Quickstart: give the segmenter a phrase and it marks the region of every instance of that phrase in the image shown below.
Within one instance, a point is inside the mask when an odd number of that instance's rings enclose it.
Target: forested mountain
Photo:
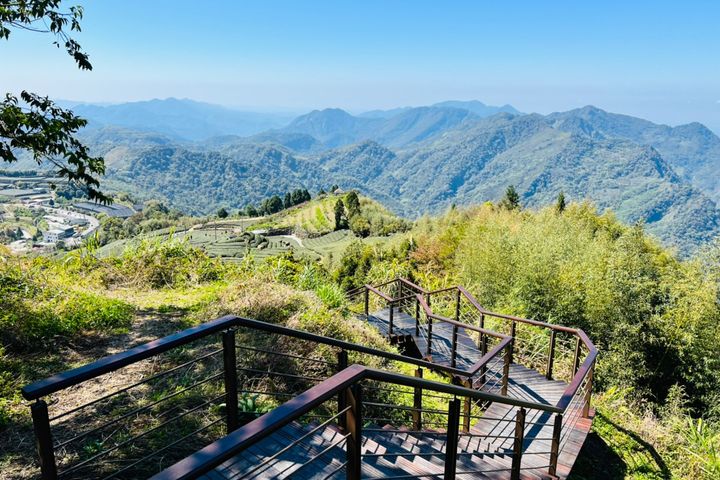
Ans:
[[[551,203],[561,191],[572,200],[590,200],[601,208],[612,208],[624,222],[645,221],[648,230],[667,243],[688,251],[719,234],[720,218],[715,202],[720,198],[720,139],[700,123],[671,127],[590,107],[547,115],[519,114],[510,106],[489,107],[479,102],[445,102],[431,106],[399,109],[356,116],[339,109],[316,110],[293,120],[287,126],[249,135],[212,135],[200,142],[180,141],[165,134],[114,126],[100,127],[95,123],[82,134],[95,153],[106,156],[110,186],[150,197],[159,196],[191,213],[208,213],[219,207],[242,207],[276,193],[302,187],[312,190],[338,183],[344,188],[358,188],[399,213],[410,216],[440,211],[454,204],[480,203],[500,199],[508,185],[515,185],[524,205],[534,207]],[[32,168],[32,161],[23,161],[17,167]]]
[[[548,120],[557,128],[575,133],[580,133],[598,139],[617,138],[626,139],[641,145],[653,146],[673,168],[677,173],[689,180],[716,202],[720,202],[720,138],[702,124],[694,123],[672,127],[665,125],[658,125],[645,120],[625,115],[613,114],[591,106],[583,108],[549,115]]]
[[[353,116],[341,109],[328,109],[311,112],[296,119],[289,125],[278,132],[283,134],[292,133],[309,135],[319,140],[327,148],[339,147],[367,140],[372,140],[388,146],[397,147],[420,141],[447,130],[482,118],[466,109],[449,107],[432,107],[404,108],[398,113],[386,118],[382,117],[370,118]]]

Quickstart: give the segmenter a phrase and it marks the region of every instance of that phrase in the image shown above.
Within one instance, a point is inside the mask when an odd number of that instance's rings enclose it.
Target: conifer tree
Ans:
[[[516,210],[520,208],[520,198],[513,184],[508,186],[504,197],[500,202],[500,206],[508,210]]]
[[[344,203],[342,199],[338,199],[336,203],[334,208],[335,226],[335,230],[339,230],[347,228],[347,218],[346,211]]]
[[[558,196],[557,198],[556,207],[556,212],[561,213],[565,210],[566,206],[566,202],[564,194],[565,193],[561,191]]]

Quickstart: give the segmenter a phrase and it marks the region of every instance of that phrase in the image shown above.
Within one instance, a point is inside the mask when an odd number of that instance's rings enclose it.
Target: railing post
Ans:
[[[579,369],[580,361],[581,345],[582,345],[580,337],[578,336],[576,343],[574,355],[573,368],[573,372],[570,380],[573,380],[572,379]]]
[[[510,348],[510,361],[512,364],[514,352],[513,351],[515,347],[516,329],[516,323],[513,319],[511,325],[511,336],[513,339],[513,341]]]
[[[389,304],[390,308],[389,313],[389,320],[388,335],[390,338],[393,334],[394,313],[394,301],[390,301]]]
[[[480,332],[481,354],[484,356],[487,352],[487,336],[484,332]],[[479,327],[484,330],[485,320],[484,313],[483,315],[481,312],[480,318],[480,322]]]
[[[452,333],[451,356],[451,367],[455,368],[456,366],[457,349],[458,327],[457,325],[453,325],[452,329]]]
[[[563,414],[556,414],[554,423],[551,443],[550,458],[549,470],[548,471],[549,475],[554,476],[556,475],[557,466],[559,453],[559,446],[561,434]]]
[[[430,358],[432,355],[431,343],[432,341],[432,316],[428,315],[427,316],[428,323],[427,330],[427,340],[426,353],[426,357]]]
[[[463,425],[462,432],[469,432],[471,423],[471,397],[465,397],[463,404]],[[469,381],[470,385],[465,385],[469,388],[472,388],[472,382]]]
[[[226,412],[227,432],[229,433],[235,430],[239,427],[238,411],[238,382],[236,352],[235,337],[235,330],[225,330],[222,335],[223,351],[224,373],[225,398]]]
[[[455,321],[459,322],[460,320],[460,313],[461,293],[458,287],[456,294],[455,316]]]
[[[593,381],[594,371],[594,362],[589,370],[587,376],[586,392],[585,393],[583,409],[583,418],[588,418],[590,410],[591,402]]]
[[[551,380],[552,378],[553,367],[556,342],[556,330],[552,329],[551,331],[550,338],[549,352],[548,355],[546,371],[546,379]]]
[[[419,298],[416,294],[415,301],[415,335],[417,338],[420,334],[420,303]]]
[[[416,431],[420,431],[422,428],[422,387],[414,387],[413,406],[412,415],[413,429]],[[415,377],[422,379],[423,377],[423,372],[422,368],[415,369]]]
[[[509,379],[510,366],[512,362],[512,353],[514,341],[513,339],[506,348],[505,356],[504,357],[503,372],[501,392],[501,395],[507,395]]]
[[[448,419],[445,462],[444,477],[445,480],[452,480],[456,478],[456,468],[459,433],[460,402],[457,398],[449,402]]]
[[[337,371],[339,372],[347,368],[348,364],[348,354],[346,350],[342,349],[337,353],[337,364],[338,362]],[[347,399],[346,390],[344,389],[338,393],[338,412],[340,412],[347,407]],[[340,428],[345,431],[347,429],[346,420],[346,415],[339,415],[338,421]]]
[[[368,288],[365,288],[364,295],[364,309],[366,318],[369,317],[369,294],[370,292]]]
[[[57,479],[57,470],[54,453],[52,435],[49,420],[47,405],[44,400],[40,399],[31,405],[31,412],[36,440],[36,445],[40,462],[42,480],[53,480]]]
[[[361,437],[362,433],[362,408],[361,387],[357,383],[346,390],[347,397],[350,408],[346,415],[346,423],[349,436],[346,441],[347,469],[347,474],[346,478],[349,480],[360,480],[361,472],[361,445],[362,441]]]
[[[516,417],[513,454],[512,461],[511,480],[519,480],[520,474],[522,456],[522,452],[524,440],[524,432],[526,412],[523,406],[518,411]]]

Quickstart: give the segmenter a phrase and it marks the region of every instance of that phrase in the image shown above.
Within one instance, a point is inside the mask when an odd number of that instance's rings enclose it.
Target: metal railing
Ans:
[[[32,402],[31,410],[43,478],[140,478],[192,453],[225,434],[233,435],[290,402],[308,398],[306,394],[347,369],[352,354],[354,363],[400,362],[414,366],[416,377],[407,377],[369,369],[352,383],[363,390],[362,411],[366,420],[432,434],[430,429],[444,428],[453,436],[455,417],[459,423],[458,440],[467,444],[458,451],[451,449],[445,463],[461,464],[472,441],[476,452],[490,447],[489,439],[476,439],[469,431],[474,421],[491,420],[482,413],[491,402],[517,407],[504,418],[495,421],[516,424],[515,432],[499,434],[495,442],[505,442],[505,452],[520,444],[513,472],[520,472],[523,443],[532,439],[533,424],[553,425],[551,451],[527,453],[548,455],[548,472],[554,474],[558,460],[576,423],[588,416],[596,350],[583,331],[487,312],[460,286],[453,293],[429,292],[402,280],[382,286],[385,292],[371,286],[358,292],[369,310],[368,298],[375,297],[404,313],[415,314],[418,329],[426,332],[431,356],[419,359],[275,325],[229,315],[23,387],[22,395]],[[560,333],[573,335],[570,383],[556,406],[513,397],[508,382],[510,362],[524,359],[514,348],[521,325],[547,330],[549,344],[545,375],[553,378]],[[350,390],[338,390],[335,406],[324,401],[288,421],[319,421],[346,429],[354,414],[347,401]],[[438,324],[450,331],[448,363],[435,362]],[[442,294],[455,296],[455,319],[439,315],[429,305],[443,306]],[[86,389],[89,400],[79,405],[57,401],[65,392]],[[117,373],[132,368],[136,378],[106,394]],[[423,380],[423,370],[446,374],[457,386]],[[349,449],[355,437],[348,437],[322,454],[332,456]],[[511,335],[488,329],[488,317],[508,324]],[[460,362],[461,353],[475,345],[475,363]],[[476,325],[458,321],[471,319],[474,314]],[[432,402],[445,402],[441,409]],[[256,343],[261,336],[267,343]]]
[[[507,370],[511,362],[541,372],[547,380],[564,379],[569,383],[557,405],[563,411],[574,408],[576,414],[578,402],[582,403],[581,415],[560,414],[553,435],[553,449],[549,471],[555,474],[557,457],[565,445],[561,441],[561,435],[572,430],[580,419],[588,416],[597,349],[582,330],[494,312],[486,309],[461,285],[433,291],[429,291],[403,279],[396,279],[379,286],[410,284],[415,292],[415,337],[425,343],[424,357],[437,365],[438,358],[449,359],[449,365],[455,367],[460,351],[464,350],[469,358],[480,358],[485,360],[481,368],[481,374],[499,367],[500,352],[504,352],[501,394],[521,398],[532,399],[525,390],[508,382],[509,374]],[[382,296],[386,308],[390,308],[390,322],[394,321],[393,308],[406,298],[391,296],[392,290],[386,289]],[[468,384],[478,388],[490,389],[498,384],[488,384],[487,376],[483,375]],[[367,285],[351,293],[378,291],[376,286]],[[451,325],[442,332],[438,332],[438,325]],[[457,341],[462,337],[470,338],[473,343]],[[487,345],[493,341],[499,342],[493,350]],[[364,313],[370,315],[373,308],[367,308]],[[475,375],[479,372],[472,369],[467,370]],[[495,354],[490,357],[485,357],[490,352]]]
[[[245,426],[219,440],[154,476],[152,480],[193,479],[217,469],[236,457],[248,448],[259,443],[296,422],[309,412],[327,403],[337,403],[337,413],[330,419],[337,421],[337,440],[321,450],[305,457],[306,461],[289,466],[278,478],[291,478],[309,465],[321,461],[323,455],[343,444],[343,450],[335,451],[337,466],[325,479],[341,473],[347,479],[360,480],[363,467],[381,467],[378,461],[392,459],[390,463],[395,463],[404,455],[415,457],[433,457],[435,461],[427,461],[439,468],[430,474],[402,475],[397,478],[424,478],[429,476],[453,479],[459,475],[506,472],[510,478],[519,478],[522,464],[526,411],[540,409],[547,412],[558,412],[557,408],[499,396],[459,386],[437,382],[357,365],[353,365]],[[373,452],[361,447],[364,439],[373,438],[378,433],[407,435],[426,431],[416,431],[380,429],[365,426],[374,421],[370,409],[375,404],[365,398],[368,391],[378,384],[411,388],[445,395],[448,410],[438,412],[445,420],[442,425],[445,432],[435,431],[434,435],[444,445],[440,450],[429,452]],[[460,449],[460,443],[472,441],[472,435],[463,434],[461,424],[463,416],[461,412],[463,401],[505,402],[517,408],[517,413],[512,421],[516,434],[506,436],[513,441],[513,448],[503,454],[513,460],[504,468],[473,469],[473,462],[461,461],[462,456],[497,453],[478,442],[475,448],[468,450]],[[301,447],[303,436],[263,458],[253,457],[253,473],[272,468],[274,462],[287,464],[292,462],[278,457],[294,448]],[[253,478],[245,472],[242,478]],[[395,478],[384,475],[375,478]]]

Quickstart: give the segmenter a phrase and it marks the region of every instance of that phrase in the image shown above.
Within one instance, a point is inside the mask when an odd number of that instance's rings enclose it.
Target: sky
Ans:
[[[716,1],[499,1],[345,0],[323,1],[278,1],[94,0],[62,3],[67,6],[80,3],[84,6],[83,32],[75,36],[89,54],[94,67],[92,73],[77,70],[72,59],[53,46],[48,35],[14,31],[8,41],[0,40],[0,92],[27,89],[59,99],[92,102],[121,102],[171,97],[186,98],[250,110],[303,112],[315,108],[337,107],[356,112],[380,108],[425,105],[449,99],[465,100],[476,99],[492,105],[510,104],[524,112],[552,113],[591,104],[615,112],[629,114],[672,125],[699,120],[720,133],[720,3]]]

